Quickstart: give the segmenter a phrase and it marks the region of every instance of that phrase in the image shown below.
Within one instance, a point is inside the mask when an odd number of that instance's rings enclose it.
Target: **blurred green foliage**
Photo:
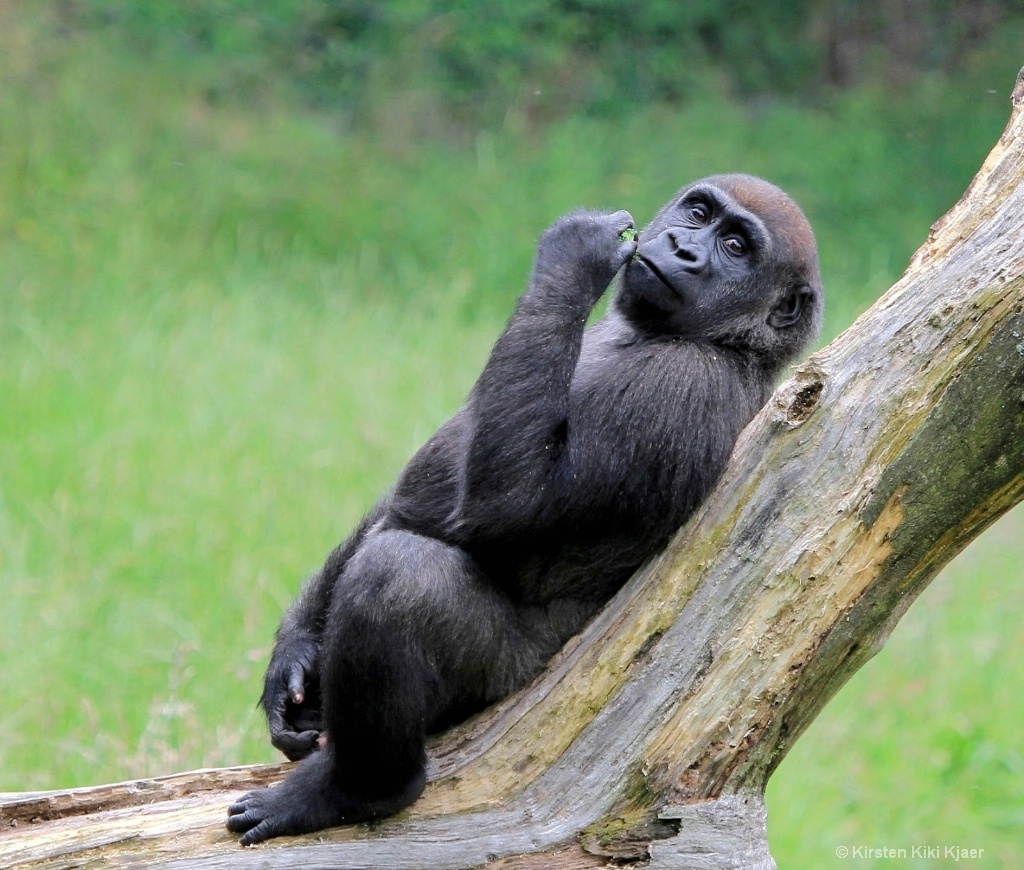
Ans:
[[[394,478],[404,461],[461,402],[525,280],[537,234],[576,205],[630,209],[642,224],[679,184],[713,171],[750,171],[782,184],[804,206],[818,234],[829,301],[826,338],[840,330],[897,278],[931,223],[957,199],[1002,129],[1023,40],[1013,4],[992,4],[998,24],[943,43],[912,77],[865,54],[856,87],[836,88],[846,73],[828,72],[829,40],[812,38],[824,11],[850,11],[849,32],[895,39],[862,23],[867,4],[681,4],[397,2],[70,2],[0,5],[0,586],[5,593],[0,618],[0,790],[55,787],[274,757],[254,705],[276,621],[301,581]],[[828,866],[836,845],[869,837],[946,843],[950,832],[990,851],[990,867],[1009,863],[1024,829],[1024,792],[1014,706],[1022,695],[1020,514],[986,537],[915,605],[887,649],[832,703],[771,781],[772,838],[781,866]]]
[[[892,0],[882,5],[853,0],[653,0],[630,4],[609,0],[299,0],[271,4],[256,0],[184,0],[150,4],[135,0],[70,0],[62,4],[58,28],[71,34],[101,29],[142,56],[173,55],[202,70],[209,97],[265,98],[283,89],[307,102],[360,118],[379,109],[381,93],[412,92],[428,105],[435,121],[465,126],[500,120],[510,109],[544,121],[574,113],[617,114],[636,102],[697,100],[711,91],[746,100],[788,94],[823,99],[834,86],[847,86],[879,72],[896,81],[925,70],[958,70],[966,57],[999,32],[1020,31],[1024,5],[1020,0]]]

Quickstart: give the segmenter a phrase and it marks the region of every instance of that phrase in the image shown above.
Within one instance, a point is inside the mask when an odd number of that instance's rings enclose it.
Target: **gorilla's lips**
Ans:
[[[639,249],[627,266],[627,275],[630,282],[636,286],[643,285],[642,289],[649,291],[653,289],[651,285],[656,281],[671,291],[674,295],[682,297],[682,293],[664,274],[653,262],[641,253]],[[635,270],[643,269],[641,274],[637,275]]]

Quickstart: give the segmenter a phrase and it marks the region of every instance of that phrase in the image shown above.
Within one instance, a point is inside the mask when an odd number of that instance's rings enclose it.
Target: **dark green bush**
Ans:
[[[636,102],[693,100],[719,91],[747,100],[787,94],[818,101],[838,85],[845,86],[879,74],[891,83],[903,83],[921,71],[960,69],[975,50],[998,32],[1023,34],[1024,3],[1017,0],[937,0],[928,4],[903,0],[878,5],[852,0],[694,0],[651,0],[626,5],[618,0],[390,0],[291,0],[272,4],[255,0],[178,0],[153,4],[131,0],[72,0],[57,7],[55,27],[67,33],[99,28],[143,55],[184,55],[205,81],[209,98],[253,100],[283,89],[302,101],[360,120],[373,115],[383,98],[403,92],[417,96],[436,126],[501,122],[511,110],[529,121],[544,121],[578,111],[616,114]]]

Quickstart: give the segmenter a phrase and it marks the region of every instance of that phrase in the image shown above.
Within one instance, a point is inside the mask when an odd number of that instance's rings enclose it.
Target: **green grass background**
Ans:
[[[579,205],[630,209],[642,223],[675,188],[700,174],[738,170],[763,174],[793,192],[817,228],[829,298],[826,338],[835,335],[897,278],[930,226],[960,195],[1005,124],[1017,57],[1000,45],[953,81],[926,76],[897,98],[866,85],[817,110],[776,101],[745,107],[723,99],[687,107],[625,106],[619,120],[572,118],[537,128],[516,121],[448,142],[372,130],[340,132],[332,119],[272,99],[253,109],[211,102],[183,68],[163,59],[144,64],[88,38],[50,50],[10,27],[0,35],[0,698],[0,790],[53,788],[275,758],[254,705],[275,624],[303,580],[391,481],[413,450],[458,407],[524,284],[537,235],[560,214]],[[837,858],[839,846],[955,845],[985,849],[976,867],[1018,866],[1024,852],[1024,752],[1021,747],[1024,516],[1017,510],[969,547],[913,606],[884,651],[841,692],[783,763],[768,790],[772,846],[780,867],[890,867],[894,862]]]

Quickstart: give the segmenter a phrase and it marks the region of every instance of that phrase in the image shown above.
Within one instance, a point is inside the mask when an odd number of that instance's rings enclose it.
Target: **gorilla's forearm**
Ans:
[[[528,289],[495,346],[468,402],[469,444],[464,456],[463,480],[456,520],[467,530],[509,528],[511,524],[535,522],[539,507],[551,502],[553,479],[565,452],[570,389],[580,354],[583,335],[589,314],[618,271],[636,249],[635,242],[622,240],[621,234],[635,225],[628,212],[607,213],[580,211],[561,219],[542,236]]]
[[[260,701],[267,717],[272,743],[293,760],[304,757],[315,749],[321,727],[319,661],[323,631],[336,582],[348,561],[361,545],[369,529],[378,521],[385,511],[385,502],[381,502],[360,524],[348,539],[332,552],[321,569],[308,580],[299,596],[286,612],[276,634],[271,658],[264,676],[264,686]]]

